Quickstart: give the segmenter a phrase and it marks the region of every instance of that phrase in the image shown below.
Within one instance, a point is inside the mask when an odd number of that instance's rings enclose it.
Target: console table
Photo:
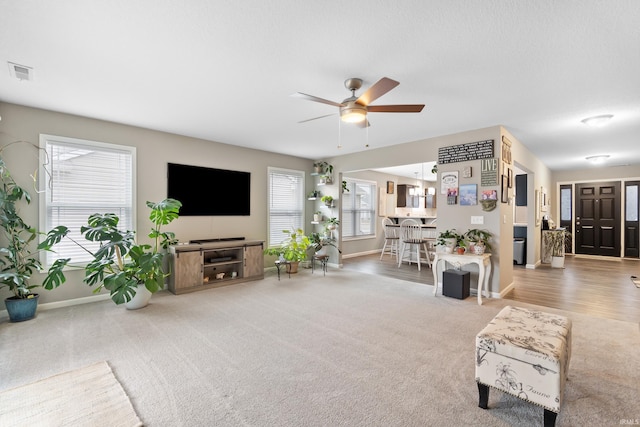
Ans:
[[[194,243],[169,246],[169,257],[171,268],[171,273],[169,277],[169,289],[173,294],[178,294],[254,280],[264,279],[264,268],[263,241],[257,240],[219,240],[215,241],[201,241]]]
[[[482,290],[483,284],[487,299],[489,296],[488,284],[491,271],[491,264],[490,260],[491,254],[487,253],[479,255],[475,254],[464,254],[462,255],[450,253],[442,253],[436,252],[432,265],[432,269],[434,278],[434,287],[433,296],[437,295],[438,285],[438,265],[440,261],[448,262],[457,266],[461,266],[469,264],[477,264],[479,268],[477,293],[478,299],[478,304],[482,306]]]

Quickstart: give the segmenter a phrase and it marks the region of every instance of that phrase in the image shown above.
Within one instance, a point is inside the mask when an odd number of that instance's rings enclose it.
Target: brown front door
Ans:
[[[576,185],[576,214],[575,253],[608,256],[620,256],[620,182],[599,182],[595,183],[584,183]]]

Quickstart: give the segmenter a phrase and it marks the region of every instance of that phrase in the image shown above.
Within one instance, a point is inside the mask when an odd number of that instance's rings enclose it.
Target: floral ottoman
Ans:
[[[479,391],[479,407],[487,409],[489,389],[491,387],[513,395],[526,401],[542,406],[544,410],[544,426],[553,426],[562,403],[564,387],[567,375],[571,352],[571,321],[567,317],[517,307],[507,306],[476,336],[476,379]]]

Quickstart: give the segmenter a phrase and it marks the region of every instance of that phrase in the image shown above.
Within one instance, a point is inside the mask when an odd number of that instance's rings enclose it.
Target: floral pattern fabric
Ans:
[[[554,412],[559,412],[571,354],[571,321],[566,317],[518,307],[506,306],[476,337],[476,381],[511,394],[525,400],[539,405]]]

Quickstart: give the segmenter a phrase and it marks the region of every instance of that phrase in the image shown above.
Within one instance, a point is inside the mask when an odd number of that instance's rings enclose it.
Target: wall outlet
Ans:
[[[471,216],[471,224],[484,224],[484,217],[482,216]]]

